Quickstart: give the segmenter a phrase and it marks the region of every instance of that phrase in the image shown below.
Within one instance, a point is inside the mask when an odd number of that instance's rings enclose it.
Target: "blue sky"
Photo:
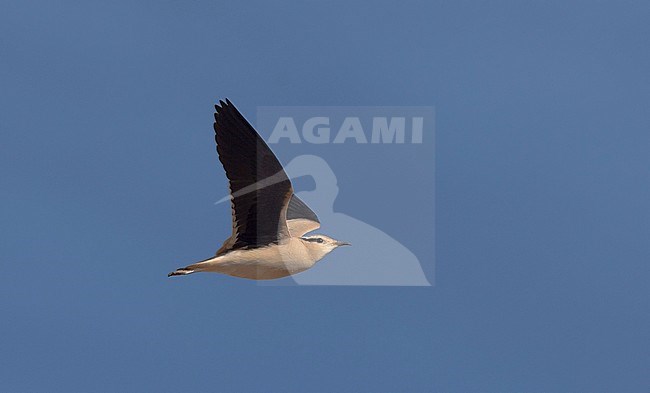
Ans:
[[[649,309],[650,161],[650,53],[647,49],[649,6],[642,2],[306,2],[298,5],[285,2],[3,2],[0,14],[0,262],[0,391],[259,391],[642,392],[650,387]],[[213,102],[229,96],[251,119],[259,105],[337,105],[436,106],[435,287],[364,287],[264,286],[223,276],[205,274],[168,281],[167,271],[211,254],[227,234],[228,208],[213,204],[227,188],[216,158],[211,127]],[[383,217],[361,194],[348,192],[342,183],[338,208],[372,221]],[[397,176],[374,177],[371,187],[389,193]],[[411,166],[396,160],[401,178],[415,177]],[[433,261],[424,261],[425,273],[433,278]],[[407,243],[414,237],[402,231],[395,236]]]

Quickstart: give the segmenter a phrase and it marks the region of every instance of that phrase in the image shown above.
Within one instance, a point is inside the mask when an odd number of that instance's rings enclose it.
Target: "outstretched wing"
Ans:
[[[287,209],[286,216],[287,223],[290,234],[295,237],[301,237],[306,233],[317,229],[320,227],[320,223],[315,213],[301,200],[294,194],[292,196]]]
[[[290,236],[286,221],[286,213],[289,201],[293,193],[292,185],[280,163],[268,146],[255,130],[227,98],[226,102],[220,101],[220,105],[215,105],[216,110],[214,128],[218,154],[229,181],[232,215],[232,234],[217,252],[217,256],[234,249],[259,247],[277,242],[281,239]]]

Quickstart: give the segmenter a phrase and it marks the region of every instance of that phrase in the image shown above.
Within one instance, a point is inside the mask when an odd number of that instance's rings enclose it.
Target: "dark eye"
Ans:
[[[318,238],[317,237],[316,242],[321,243],[325,242],[324,241],[322,238]]]

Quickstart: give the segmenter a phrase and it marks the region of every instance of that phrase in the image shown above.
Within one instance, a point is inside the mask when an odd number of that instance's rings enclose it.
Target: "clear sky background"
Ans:
[[[0,6],[0,391],[38,391],[254,391],[647,392],[649,387],[650,133],[650,6],[643,2],[305,2],[120,2],[4,1]],[[226,193],[226,183],[216,158],[211,127],[213,101],[228,96],[252,119],[259,105],[433,105],[436,109],[436,254],[434,287],[270,287],[222,276],[206,275],[167,280],[167,271],[212,254],[228,233],[229,209],[212,203]],[[373,211],[341,184],[340,209],[371,219],[382,214]],[[401,176],[415,176],[417,170],[404,166]],[[424,269],[431,279],[434,273],[431,260]],[[390,193],[391,177],[386,175],[384,188]]]

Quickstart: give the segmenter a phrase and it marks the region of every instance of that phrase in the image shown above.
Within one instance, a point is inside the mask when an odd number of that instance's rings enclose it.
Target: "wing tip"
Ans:
[[[215,111],[214,116],[216,122],[218,119],[218,117],[232,117],[242,116],[234,105],[228,98],[224,98],[219,100],[217,104],[214,105]]]
[[[225,102],[221,98],[214,106],[215,111],[214,115],[214,119],[215,123],[214,124],[215,130],[216,132],[217,122],[219,122],[219,118],[222,117],[227,116],[227,112],[228,112],[234,108],[234,107],[230,101],[226,98],[225,97]]]
[[[225,109],[230,107],[234,107],[234,106],[231,101],[228,98],[224,98],[217,101],[219,102],[216,104],[215,105],[215,109]]]

